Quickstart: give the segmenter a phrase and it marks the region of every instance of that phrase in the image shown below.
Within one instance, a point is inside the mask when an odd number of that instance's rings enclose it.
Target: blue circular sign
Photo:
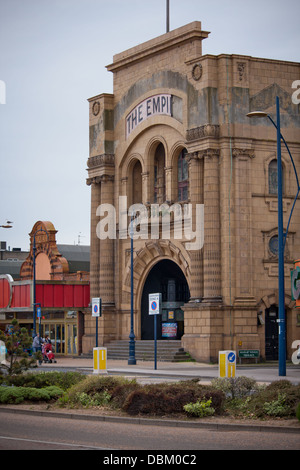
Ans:
[[[151,306],[151,308],[153,311],[157,309],[157,305],[156,301],[152,301]]]
[[[98,313],[98,306],[96,303],[93,308],[94,312],[94,313]]]
[[[228,355],[228,361],[232,363],[233,362],[234,362],[236,357],[234,352],[230,352]]]

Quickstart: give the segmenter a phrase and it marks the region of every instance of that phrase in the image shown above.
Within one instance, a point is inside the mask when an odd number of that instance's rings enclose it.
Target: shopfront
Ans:
[[[90,302],[89,282],[76,282],[72,283],[63,281],[47,282],[38,281],[36,285],[36,304],[41,307],[40,314],[38,308],[35,323],[36,332],[39,332],[43,339],[46,335],[50,338],[55,354],[62,355],[76,355],[81,354],[82,350],[81,341],[84,330],[84,314],[87,310]],[[4,331],[8,329],[12,319],[16,319],[21,327],[26,327],[32,336],[34,332],[33,305],[33,281],[13,281],[12,277],[8,275],[0,275],[0,328]]]

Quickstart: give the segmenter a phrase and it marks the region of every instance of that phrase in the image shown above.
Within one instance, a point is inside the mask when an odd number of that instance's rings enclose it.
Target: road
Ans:
[[[187,452],[206,450],[300,450],[300,435],[295,433],[260,432],[242,431],[222,431],[216,430],[147,425],[71,419],[49,417],[43,418],[36,415],[24,415],[15,413],[0,413],[0,450],[104,450],[112,452],[116,450],[124,451],[129,450],[133,452],[138,450],[157,451],[179,451],[183,450]]]

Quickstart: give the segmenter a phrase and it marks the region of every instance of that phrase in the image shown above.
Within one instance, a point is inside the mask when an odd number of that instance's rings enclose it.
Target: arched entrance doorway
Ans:
[[[162,293],[162,314],[157,317],[157,339],[180,339],[184,333],[184,313],[181,307],[184,303],[188,302],[190,295],[189,288],[185,277],[182,271],[176,263],[170,260],[161,260],[151,269],[146,280],[143,291],[141,305],[141,340],[150,340],[154,339],[154,325],[153,316],[149,315],[149,294],[154,293]]]

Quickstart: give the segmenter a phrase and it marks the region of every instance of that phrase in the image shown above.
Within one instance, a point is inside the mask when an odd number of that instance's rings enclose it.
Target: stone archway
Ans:
[[[140,339],[142,335],[141,312],[142,298],[145,284],[148,276],[153,267],[161,261],[165,260],[172,261],[180,270],[186,282],[188,289],[190,290],[191,277],[190,268],[190,261],[189,256],[182,246],[179,247],[169,240],[148,240],[141,249],[137,249],[134,253],[133,271],[134,283],[134,293],[135,333]],[[126,266],[122,290],[124,295],[124,299],[129,297],[131,289],[131,282],[130,259],[128,259]]]
[[[153,316],[149,315],[149,294],[154,293],[161,293],[162,297],[162,312],[157,319],[157,339],[181,339],[184,333],[184,313],[181,307],[184,303],[188,302],[190,295],[188,285],[185,277],[182,271],[175,262],[167,259],[163,259],[153,266],[146,279],[143,289],[141,303],[141,340],[150,340],[154,339],[154,325]]]

